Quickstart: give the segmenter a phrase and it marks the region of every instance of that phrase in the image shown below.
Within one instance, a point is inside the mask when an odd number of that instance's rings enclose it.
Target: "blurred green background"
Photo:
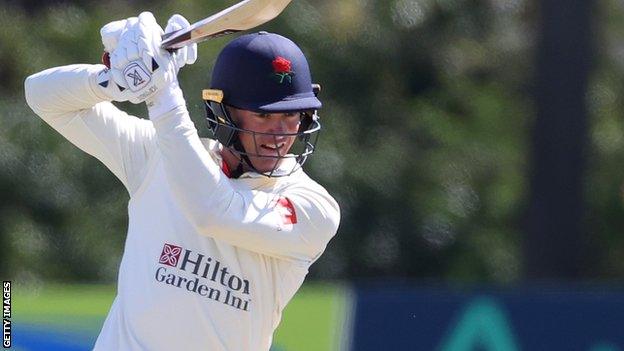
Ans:
[[[530,234],[538,222],[530,210],[540,198],[535,161],[541,154],[534,127],[550,96],[535,100],[543,76],[554,67],[540,66],[543,32],[548,13],[539,6],[550,1],[507,0],[295,0],[279,18],[259,28],[288,36],[300,45],[310,61],[314,81],[323,84],[322,133],[318,150],[306,166],[308,173],[326,187],[341,205],[342,221],[338,234],[311,270],[308,280],[313,283],[358,281],[378,278],[459,284],[489,284],[511,286],[538,279],[621,283],[624,272],[623,201],[624,113],[624,2],[612,0],[591,3],[585,17],[589,24],[588,67],[583,90],[580,115],[588,121],[579,127],[582,161],[572,164],[581,176],[571,192],[578,192],[579,213],[568,218],[579,231],[571,233],[552,225],[551,241]],[[105,23],[151,10],[161,24],[176,12],[194,22],[235,2],[231,1],[67,1],[0,0],[0,218],[1,276],[25,290],[56,284],[115,284],[127,226],[126,193],[120,182],[102,165],[60,137],[25,105],[22,80],[28,75],[53,66],[75,63],[99,63],[102,49],[98,31]],[[180,80],[193,118],[203,136],[207,136],[200,93],[207,83],[216,56],[231,36],[199,44],[199,62],[181,71]],[[544,254],[575,251],[569,258],[554,259],[546,276],[536,274],[532,248],[544,246]],[[98,313],[105,311],[113,290],[105,287],[99,307]],[[119,104],[136,115],[146,116],[145,107]],[[564,208],[568,201],[564,198],[551,206]],[[557,143],[558,133],[542,136]],[[578,116],[570,116],[570,129]]]
[[[296,0],[275,20],[261,28],[287,35],[299,43],[309,58],[314,80],[323,84],[321,117],[325,126],[319,148],[306,169],[338,199],[343,216],[339,233],[310,273],[313,279],[346,279],[387,276],[467,282],[513,283],[523,280],[523,222],[529,197],[531,129],[536,114],[532,93],[537,30],[535,2],[518,0],[480,0],[316,1]],[[0,114],[2,121],[0,132],[0,238],[3,251],[0,273],[21,282],[115,282],[127,223],[126,204],[128,197],[120,183],[101,165],[56,134],[25,105],[22,82],[26,76],[52,66],[74,63],[98,63],[102,49],[98,30],[109,21],[151,10],[163,24],[172,13],[182,13],[192,22],[231,4],[232,1],[50,1],[1,1],[0,10]],[[585,217],[588,257],[579,277],[602,280],[621,277],[624,272],[624,253],[621,167],[624,151],[622,91],[624,27],[624,6],[619,1],[602,1],[596,8],[594,35],[596,56],[587,93],[590,119],[588,161],[582,190],[588,194]],[[216,55],[231,36],[200,44],[198,63],[183,70],[180,78],[195,123],[207,137],[200,93],[206,84]],[[146,116],[143,106],[122,105],[140,116]]]

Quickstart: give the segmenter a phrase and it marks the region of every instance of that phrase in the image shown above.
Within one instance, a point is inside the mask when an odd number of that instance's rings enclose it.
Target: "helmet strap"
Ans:
[[[244,167],[245,165],[255,172],[257,173],[261,173],[254,167],[237,135],[236,135],[230,147],[226,147],[227,151],[234,155],[238,160],[238,164],[234,170],[231,173],[232,178],[239,178],[245,171]]]

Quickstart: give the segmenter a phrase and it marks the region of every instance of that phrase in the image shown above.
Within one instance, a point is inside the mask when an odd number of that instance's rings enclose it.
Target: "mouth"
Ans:
[[[281,152],[284,147],[285,143],[280,143],[274,144],[276,143],[273,143],[269,144],[261,144],[260,146],[262,149],[267,150],[273,152]]]

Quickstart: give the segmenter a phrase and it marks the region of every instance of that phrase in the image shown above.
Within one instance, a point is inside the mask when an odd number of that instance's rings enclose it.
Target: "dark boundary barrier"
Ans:
[[[351,351],[382,350],[548,350],[611,351],[624,350],[624,289],[542,287],[510,289],[481,289],[467,290],[409,287],[405,286],[373,284],[369,285],[358,285],[355,289],[355,307]]]

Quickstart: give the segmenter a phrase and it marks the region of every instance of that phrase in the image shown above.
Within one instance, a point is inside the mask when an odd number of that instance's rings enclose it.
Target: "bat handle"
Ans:
[[[109,70],[111,66],[110,63],[110,56],[109,52],[104,51],[102,55],[101,60],[102,64],[104,64]]]
[[[101,58],[101,61],[106,67],[110,69],[110,55],[108,52],[104,51]],[[178,31],[174,31],[173,32],[165,33],[162,37],[163,42],[166,39],[170,37]],[[173,53],[178,50],[176,49],[175,49],[170,48],[166,49],[169,53]]]
[[[161,38],[162,38],[162,42],[163,41],[167,39],[177,32],[179,31],[177,30],[175,31],[169,32],[164,34]]]
[[[165,33],[161,38],[163,42],[167,39],[172,36],[180,30],[176,30],[176,31]],[[169,53],[173,54],[178,49],[168,48],[167,48],[161,45],[162,48],[167,50]]]

